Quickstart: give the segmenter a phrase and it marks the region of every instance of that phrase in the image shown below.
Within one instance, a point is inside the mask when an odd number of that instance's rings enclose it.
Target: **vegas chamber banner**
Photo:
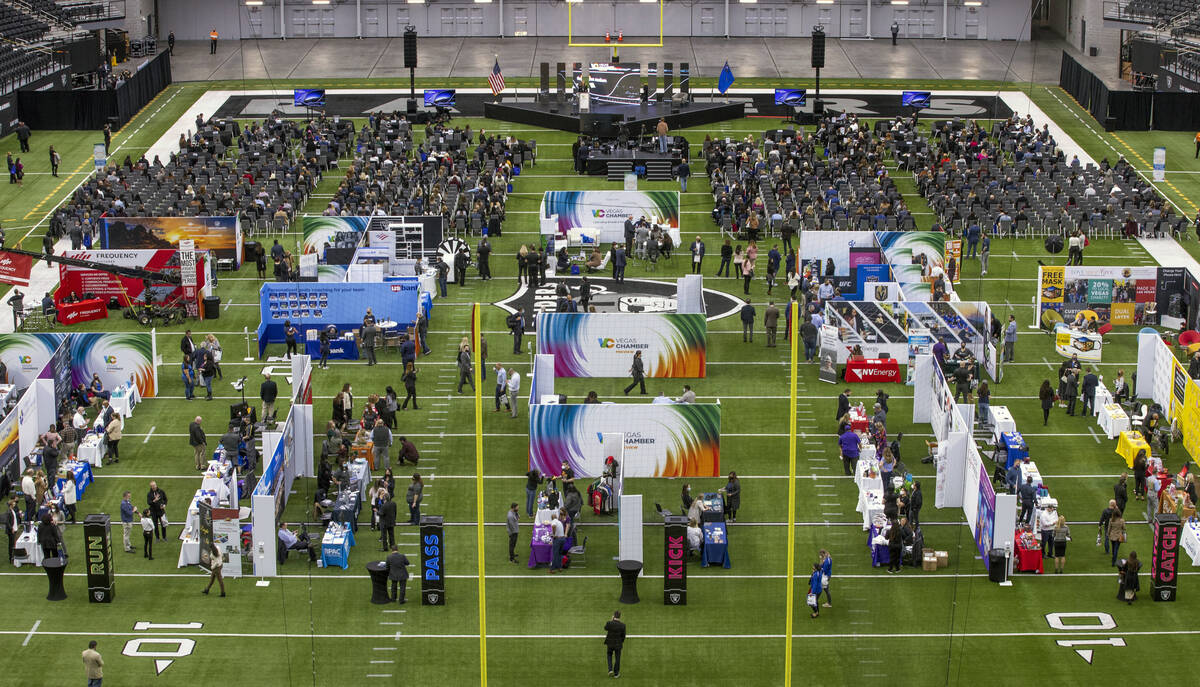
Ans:
[[[676,247],[680,247],[680,197],[677,191],[546,191],[541,202],[540,215],[543,225],[542,233],[547,233],[547,222],[557,215],[557,225],[551,233],[564,238],[571,229],[588,228],[598,230],[597,240],[603,243],[624,242],[624,223],[631,214],[635,222],[642,217],[667,229]]]
[[[556,377],[628,377],[635,352],[641,351],[646,377],[684,377],[701,378],[706,376],[706,346],[707,322],[704,314],[658,313],[542,313],[537,316],[537,353],[554,355]]]
[[[0,380],[21,389],[29,386],[40,374],[66,336],[62,334],[36,333],[13,333],[0,335],[0,357],[8,371],[8,380]]]
[[[946,236],[943,232],[921,231],[887,231],[876,233],[876,240],[886,262],[890,265],[894,281],[901,284],[907,300],[927,301],[930,297],[928,278],[934,266],[944,269]]]
[[[341,217],[335,216],[301,217],[302,243],[302,252],[323,255],[326,244],[334,248],[355,248],[366,230],[369,218],[356,216]]]
[[[154,334],[150,332],[122,332],[118,333],[90,333],[72,334],[69,342],[73,385],[88,384],[94,374],[98,374],[105,389],[110,390],[132,379],[142,398],[155,397],[157,389],[157,371],[154,364],[155,356]]]
[[[530,407],[530,467],[549,475],[559,475],[564,462],[573,469],[577,477],[596,477],[602,475],[605,454],[602,443],[603,433],[624,432],[624,477],[718,477],[721,473],[719,461],[721,418],[720,404],[535,404]]]

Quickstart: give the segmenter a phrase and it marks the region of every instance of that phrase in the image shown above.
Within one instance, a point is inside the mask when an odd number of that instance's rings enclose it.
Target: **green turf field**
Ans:
[[[421,607],[411,583],[408,606],[372,607],[364,564],[380,555],[364,525],[347,571],[318,569],[295,556],[262,588],[251,578],[228,582],[229,598],[201,597],[204,578],[196,569],[176,569],[177,541],[157,549],[154,562],[114,547],[118,580],[114,605],[87,604],[79,529],[67,529],[72,556],[65,602],[47,603],[41,570],[3,568],[10,603],[0,622],[0,685],[62,685],[83,678],[78,653],[92,637],[99,640],[110,685],[189,685],[203,678],[264,685],[353,683],[466,685],[481,679],[480,610],[487,609],[486,673],[492,685],[548,680],[561,685],[593,685],[605,677],[601,628],[617,604],[615,517],[583,516],[579,534],[589,537],[587,561],[555,577],[506,562],[503,520],[510,501],[523,502],[528,426],[524,403],[519,421],[490,411],[490,383],[484,382],[483,494],[477,494],[473,398],[455,393],[453,353],[469,326],[470,304],[500,301],[516,291],[514,255],[521,244],[537,241],[536,211],[543,190],[609,188],[604,179],[573,176],[568,133],[520,128],[520,136],[539,140],[539,161],[516,179],[502,238],[493,241],[492,282],[473,277],[438,303],[429,337],[434,354],[419,363],[421,410],[398,413],[399,430],[419,446],[427,484],[425,512],[447,518],[447,606]],[[1187,656],[1196,643],[1194,577],[1183,578],[1177,604],[1152,604],[1145,590],[1132,607],[1116,601],[1116,576],[1094,541],[1094,524],[1123,465],[1093,423],[1053,410],[1048,427],[1037,426],[1036,388],[1059,364],[1048,336],[1029,329],[1038,260],[1061,265],[1066,256],[1048,256],[1037,240],[995,240],[987,278],[971,260],[963,266],[962,299],[990,301],[1000,319],[1013,312],[1022,326],[1016,363],[1008,365],[991,403],[1010,407],[1074,532],[1065,575],[1020,576],[1011,589],[989,583],[959,509],[933,509],[933,469],[918,462],[931,428],[912,424],[912,389],[891,384],[890,435],[903,431],[903,459],[924,483],[926,546],[950,551],[950,567],[934,572],[907,570],[898,577],[870,567],[853,481],[842,476],[832,431],[837,387],[819,383],[813,366],[800,365],[796,473],[793,681],[811,684],[851,684],[874,678],[900,684],[1082,683],[1134,667],[1141,656]],[[741,343],[736,317],[709,323],[708,376],[692,385],[703,400],[719,398],[723,406],[722,470],[736,470],[743,479],[743,507],[730,532],[731,570],[690,566],[689,606],[667,607],[661,604],[661,536],[653,503],[678,511],[681,480],[629,479],[626,491],[643,494],[646,562],[641,604],[621,608],[629,627],[621,679],[635,685],[684,683],[784,685],[789,451],[788,350]],[[129,488],[140,505],[150,479],[157,479],[170,498],[168,517],[178,523],[197,482],[185,431],[192,416],[203,414],[214,442],[229,404],[241,399],[228,382],[245,374],[254,382],[265,363],[243,361],[243,328],[258,326],[258,281],[250,264],[235,275],[220,275],[221,319],[191,326],[218,335],[226,352],[216,401],[184,401],[175,353],[181,327],[159,328],[160,397],[141,404],[125,427],[122,462],[102,469],[78,511],[117,514],[121,493]],[[1200,197],[1189,133],[1106,134],[1059,89],[1035,86],[1033,99],[1095,156],[1125,154],[1142,170],[1156,145],[1169,146],[1167,195],[1191,216]],[[40,152],[26,160],[26,185],[0,192],[0,213],[11,242],[26,234],[25,248],[40,248],[41,221],[85,176],[95,135],[84,132],[34,132],[34,151],[52,142],[63,156],[62,178],[52,178]],[[348,381],[359,399],[400,383],[399,357],[389,352],[375,371],[355,362],[335,362],[314,374],[314,417],[319,429],[329,417],[331,398]],[[115,158],[138,157],[209,85],[187,84],[169,87],[114,138]],[[709,218],[712,198],[695,178],[683,202],[683,240],[700,233],[708,245],[707,273],[715,272],[719,234]],[[833,606],[811,620],[804,599],[808,570],[820,547],[834,555]],[[493,359],[528,373],[528,356],[512,356],[502,310],[485,306],[482,319]],[[1152,258],[1136,243],[1098,240],[1088,249],[1087,264],[1152,265]],[[1135,328],[1107,336],[1102,374],[1136,367]],[[682,132],[697,144],[707,134],[760,132],[778,121],[760,117]],[[622,401],[623,379],[560,381],[571,397],[595,389],[602,399]],[[1047,613],[1109,613],[1117,626],[1099,631],[1092,617],[1070,621],[1081,629],[1054,630]],[[286,517],[303,521],[315,483],[301,479],[295,485]],[[484,605],[477,576],[476,505],[484,502]],[[689,270],[685,256],[651,275],[632,265],[626,276],[671,279]],[[319,214],[338,182],[337,172],[327,175],[306,210]],[[1132,523],[1127,548],[1148,552],[1150,528]],[[649,392],[678,395],[684,380],[648,380]],[[399,526],[401,548],[416,563],[416,532]],[[705,285],[740,296],[741,281],[708,278]],[[513,124],[470,119],[475,130],[509,131]],[[693,493],[716,490],[725,479],[692,479]],[[768,297],[761,279],[750,288],[760,312]],[[104,330],[136,329],[130,320],[108,319]],[[156,676],[154,650],[172,662]],[[137,622],[201,625],[139,629]],[[1177,470],[1183,450],[1177,445],[1168,464]],[[838,86],[895,86],[891,83],[847,82]],[[676,184],[650,183],[641,188],[678,189]],[[1075,649],[1094,650],[1089,664]],[[1199,256],[1194,238],[1184,248]]]

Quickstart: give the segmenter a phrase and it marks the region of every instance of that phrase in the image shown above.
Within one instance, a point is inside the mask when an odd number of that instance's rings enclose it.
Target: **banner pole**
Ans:
[[[486,605],[484,514],[483,467],[482,386],[484,377],[482,368],[481,343],[480,304],[475,302],[472,309],[472,319],[473,357],[475,362],[474,407],[475,426],[476,490],[476,518],[477,550],[480,657],[480,687],[487,687]]]
[[[795,545],[796,469],[797,433],[797,392],[799,324],[799,311],[798,302],[794,301],[789,304],[792,325],[790,343],[789,416],[789,462],[787,528],[787,556],[785,640],[785,665],[784,686],[790,687],[792,678],[793,629],[794,609]]]

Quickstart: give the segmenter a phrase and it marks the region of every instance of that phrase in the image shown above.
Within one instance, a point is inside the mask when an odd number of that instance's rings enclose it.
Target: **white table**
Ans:
[[[1032,477],[1032,482],[1035,487],[1042,488],[1042,478],[1036,464],[1032,461],[1019,463],[1021,474],[1019,484],[1025,484],[1028,478]]]
[[[1095,415],[1100,415],[1100,410],[1103,406],[1114,402],[1112,394],[1107,388],[1102,380],[1096,386],[1093,413]]]
[[[992,428],[992,439],[993,443],[998,443],[1001,433],[1008,432],[1016,433],[1016,424],[1010,412],[1006,406],[989,405],[989,414],[988,421]]]
[[[79,444],[77,451],[77,460],[86,461],[94,467],[102,467],[103,462],[103,458],[107,451],[106,440],[103,434],[93,433],[89,433],[85,437]]]
[[[856,467],[854,478],[856,484],[860,490],[882,490],[883,486],[879,470],[879,465],[876,461],[865,459],[860,457]],[[869,475],[873,470],[874,476]]]
[[[1098,424],[1102,428],[1109,439],[1115,439],[1121,432],[1130,430],[1130,418],[1119,404],[1112,403],[1108,403],[1103,406],[1097,406],[1098,416]]]
[[[218,506],[217,496],[215,492],[198,489],[195,493],[187,511],[187,516],[184,524],[185,526],[179,537],[183,541],[188,535],[189,531],[198,531],[199,521],[199,509],[198,504],[202,498],[207,500],[214,507]]]
[[[141,401],[136,386],[128,382],[111,391],[109,402],[111,407],[124,418],[131,417],[133,408]]]
[[[350,483],[352,487],[357,479],[360,495],[360,503],[367,503],[367,497],[369,485],[371,478],[368,464],[365,459],[360,458],[349,462]]]
[[[190,565],[198,565],[200,557],[199,554],[199,540],[198,536],[193,535],[192,530],[186,530],[181,535],[181,543],[177,566],[181,568]]]
[[[548,509],[537,509],[535,516],[535,525],[546,524],[550,523],[554,514],[558,512],[557,510],[546,508]]]
[[[16,541],[15,547],[16,551],[14,565],[19,568],[24,564],[30,564],[36,566],[40,566],[43,560],[43,556],[41,548],[38,542],[36,527],[27,532],[22,532]],[[23,550],[24,555],[20,554]]]
[[[211,460],[203,476],[201,490],[217,492],[218,501],[230,500],[234,486],[233,481],[234,470],[231,464],[227,461]]]
[[[1182,522],[1181,542],[1184,550],[1188,553],[1192,562],[1192,566],[1200,566],[1200,522],[1190,521]]]
[[[876,516],[883,517],[883,493],[882,489],[868,489],[860,491],[858,504],[856,510],[862,513],[863,517],[863,530],[867,532]]]

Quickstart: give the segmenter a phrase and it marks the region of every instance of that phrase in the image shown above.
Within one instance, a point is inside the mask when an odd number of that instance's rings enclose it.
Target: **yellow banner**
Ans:
[[[1200,455],[1200,385],[1189,380],[1185,389],[1185,399],[1179,420],[1182,433],[1184,447],[1194,459]]]
[[[1041,274],[1040,293],[1042,302],[1047,303],[1062,303],[1064,290],[1064,274],[1065,268],[1060,266],[1049,266],[1041,268]]]

